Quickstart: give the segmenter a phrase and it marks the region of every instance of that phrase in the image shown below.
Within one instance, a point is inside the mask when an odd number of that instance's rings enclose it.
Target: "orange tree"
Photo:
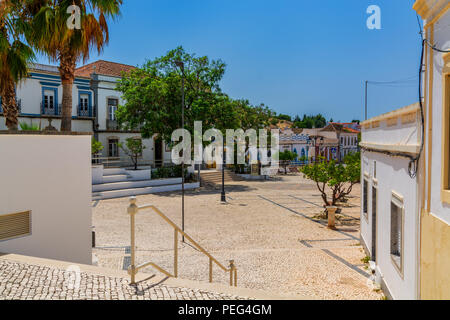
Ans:
[[[337,163],[333,161],[328,162],[322,158],[317,162],[303,167],[299,169],[305,176],[315,182],[323,200],[325,206],[335,206],[338,202],[343,201],[350,195],[353,190],[353,187],[360,182],[361,172],[360,153],[353,153],[346,156],[343,163]],[[329,187],[331,191],[331,196],[330,198],[326,188]]]

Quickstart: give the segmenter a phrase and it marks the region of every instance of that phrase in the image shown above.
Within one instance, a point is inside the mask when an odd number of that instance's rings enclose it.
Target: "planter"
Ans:
[[[330,207],[326,207],[326,208],[328,215],[328,228],[332,230],[336,230],[336,220],[335,215],[338,208],[336,207],[328,206]]]
[[[102,165],[93,165],[92,168],[92,184],[102,184],[103,182],[103,176],[104,166]]]
[[[128,177],[128,180],[135,181],[151,180],[151,169],[146,169],[142,170],[126,170],[126,173]]]

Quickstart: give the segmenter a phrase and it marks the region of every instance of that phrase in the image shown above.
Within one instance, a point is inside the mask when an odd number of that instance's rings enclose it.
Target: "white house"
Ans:
[[[60,76],[57,67],[37,64],[31,66],[28,78],[18,84],[16,90],[17,100],[20,112],[19,123],[34,124],[40,126],[42,130],[50,125],[56,128],[60,128],[61,118],[62,86]],[[93,92],[90,87],[90,78],[77,76],[74,81],[73,92],[72,120],[73,131],[82,132],[93,132],[94,124],[94,117]],[[5,122],[2,116],[2,110],[0,105],[0,130],[6,130]]]
[[[363,189],[361,221],[361,237],[366,250],[377,263],[376,271],[381,280],[385,293],[396,299],[450,299],[450,38],[450,2],[441,0],[417,0],[413,7],[424,21],[423,42],[422,95],[420,103],[371,119],[363,123],[361,148],[364,150],[362,155]]]
[[[81,67],[76,70],[76,75],[90,79],[90,86],[93,92],[93,96],[96,113],[94,133],[97,140],[101,142],[104,147],[102,153],[102,157],[114,159],[118,158],[122,160],[122,163],[126,163],[127,159],[123,152],[118,146],[119,143],[124,143],[127,138],[141,138],[140,131],[124,131],[119,129],[115,113],[119,105],[123,105],[124,101],[121,96],[120,92],[116,91],[116,86],[123,72],[128,72],[136,67],[102,60]],[[155,139],[144,140],[143,144],[145,147],[142,157],[142,162],[151,165],[155,167],[171,163],[171,150],[160,140]]]
[[[72,131],[77,132],[93,133],[94,137],[104,145],[101,156],[106,164],[125,166],[130,165],[130,160],[119,147],[119,143],[124,143],[127,138],[141,138],[140,131],[124,131],[119,129],[116,119],[116,112],[119,105],[124,103],[120,92],[115,90],[117,82],[120,78],[122,73],[133,69],[136,67],[117,63],[100,60],[77,69],[73,88]],[[33,64],[30,69],[29,76],[18,84],[16,90],[20,114],[18,122],[37,125],[42,129],[50,127],[60,130],[61,119],[62,87],[58,67],[38,64]],[[145,148],[140,160],[142,164],[155,167],[171,163],[171,151],[162,141],[154,139],[143,140]],[[0,105],[0,130],[6,130],[5,122]]]
[[[415,104],[374,118],[363,123],[361,148],[362,148],[362,170],[361,237],[362,243],[370,257],[377,265],[377,273],[385,293],[393,299],[418,299],[418,267],[419,251],[418,178],[410,172],[415,168],[410,166],[411,160],[419,154],[421,137],[420,123],[419,104]]]

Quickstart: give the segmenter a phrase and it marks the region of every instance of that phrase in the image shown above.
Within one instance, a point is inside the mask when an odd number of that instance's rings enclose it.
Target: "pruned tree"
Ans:
[[[327,162],[322,158],[317,162],[303,167],[299,169],[305,176],[315,182],[320,193],[325,207],[330,206],[334,206],[339,202],[344,201],[351,193],[355,185],[360,182],[361,168],[360,157],[360,153],[354,153],[346,156],[343,163],[338,164],[334,161]],[[331,198],[327,190],[328,186],[331,190]]]
[[[285,172],[285,175],[287,175],[287,168],[290,164],[290,163],[296,159],[297,159],[298,155],[295,153],[288,150],[279,153],[279,157],[280,165],[284,168]]]
[[[134,168],[134,170],[138,170],[138,158],[142,156],[143,150],[146,148],[143,144],[141,139],[133,138],[127,138],[126,141],[125,146],[121,143],[120,142],[119,147],[131,158]]]

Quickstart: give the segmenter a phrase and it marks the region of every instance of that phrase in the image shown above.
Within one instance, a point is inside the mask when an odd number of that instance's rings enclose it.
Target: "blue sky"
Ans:
[[[247,98],[254,104],[264,103],[279,113],[294,115],[313,114],[320,112],[336,121],[347,121],[364,118],[364,80],[387,81],[415,77],[418,72],[420,53],[420,42],[417,23],[412,0],[320,0],[280,0],[276,1],[260,0],[124,0],[122,17],[110,26],[111,42],[99,58],[138,66],[146,60],[163,55],[169,50],[181,45],[189,52],[221,59],[227,63],[227,71],[222,83],[223,90],[234,98]],[[418,98],[417,80],[406,86],[369,87],[369,113],[370,117],[416,102]],[[377,5],[381,8],[382,30],[369,30],[366,26],[367,15],[366,10],[369,5]],[[98,55],[92,55],[91,62],[98,59]],[[40,59],[44,63],[48,63],[47,59]]]

